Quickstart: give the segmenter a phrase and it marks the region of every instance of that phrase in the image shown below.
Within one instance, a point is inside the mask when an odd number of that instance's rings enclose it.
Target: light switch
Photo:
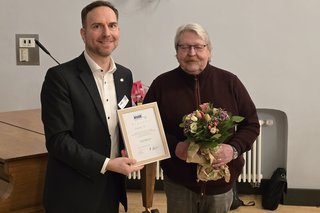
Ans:
[[[29,52],[28,48],[20,48],[20,52],[19,57],[20,62],[28,62],[29,60]]]

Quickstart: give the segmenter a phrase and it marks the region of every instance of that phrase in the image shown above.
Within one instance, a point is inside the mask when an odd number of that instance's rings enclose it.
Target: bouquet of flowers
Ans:
[[[147,87],[142,84],[140,80],[135,82],[134,81],[131,92],[131,97],[132,101],[135,105],[139,105],[143,103],[143,100],[147,91]]]
[[[219,149],[219,144],[223,143],[231,134],[230,129],[234,127],[237,123],[241,122],[244,118],[240,116],[234,116],[230,113],[220,108],[215,108],[212,103],[204,103],[199,106],[199,109],[183,117],[182,122],[179,126],[182,128],[187,138],[186,141],[190,142],[188,152],[187,162],[192,163],[198,163],[197,170],[197,181],[202,181],[217,180],[224,177],[226,182],[230,182],[230,173],[227,165],[223,165],[218,168],[212,167],[212,163],[216,158],[216,154]]]

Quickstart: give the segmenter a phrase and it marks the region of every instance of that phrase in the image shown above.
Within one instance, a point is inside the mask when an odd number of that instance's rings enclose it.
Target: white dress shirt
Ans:
[[[84,54],[86,61],[87,61],[92,72],[101,98],[106,116],[109,132],[111,136],[111,149],[110,158],[106,158],[100,173],[105,173],[107,165],[110,159],[118,157],[119,155],[119,132],[117,112],[117,102],[116,93],[113,75],[116,70],[117,69],[113,59],[111,58],[110,70],[104,70],[97,64],[94,61],[88,54],[85,50]]]

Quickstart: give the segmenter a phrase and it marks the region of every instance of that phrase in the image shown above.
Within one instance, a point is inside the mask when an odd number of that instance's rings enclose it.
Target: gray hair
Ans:
[[[212,50],[212,45],[208,34],[206,30],[200,25],[196,23],[189,23],[191,24],[186,24],[182,25],[178,28],[175,36],[174,43],[176,51],[177,51],[178,45],[179,40],[182,33],[188,31],[196,33],[199,37],[205,41],[208,46],[207,46],[210,51]]]

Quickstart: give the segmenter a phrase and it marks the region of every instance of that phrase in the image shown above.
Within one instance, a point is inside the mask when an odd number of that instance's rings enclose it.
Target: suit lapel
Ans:
[[[118,105],[126,95],[127,97],[129,102],[126,105],[126,107],[131,106],[131,97],[128,97],[128,90],[130,91],[131,88],[128,88],[128,81],[130,81],[126,75],[120,70],[123,69],[119,66],[117,66],[117,70],[114,74],[114,80],[116,91],[117,101]],[[118,108],[119,110],[119,105]]]
[[[103,123],[106,127],[107,130],[108,128],[106,117],[100,95],[98,90],[91,70],[85,59],[84,54],[82,54],[79,58],[78,68],[80,71],[80,75],[79,73],[80,78],[84,84],[88,91],[96,108]],[[131,101],[131,94],[132,78],[128,78],[131,76],[127,76],[125,72],[123,72],[122,67],[118,65],[117,66],[117,70],[114,74],[114,80],[116,92],[117,103],[119,103],[125,96],[128,98],[128,102],[125,107],[129,107],[132,106]]]
[[[107,129],[107,123],[105,114],[103,106],[100,95],[98,90],[92,73],[89,66],[86,61],[83,54],[79,57],[79,70],[81,70],[80,75],[80,77],[87,89],[98,112],[102,121],[106,126]]]

